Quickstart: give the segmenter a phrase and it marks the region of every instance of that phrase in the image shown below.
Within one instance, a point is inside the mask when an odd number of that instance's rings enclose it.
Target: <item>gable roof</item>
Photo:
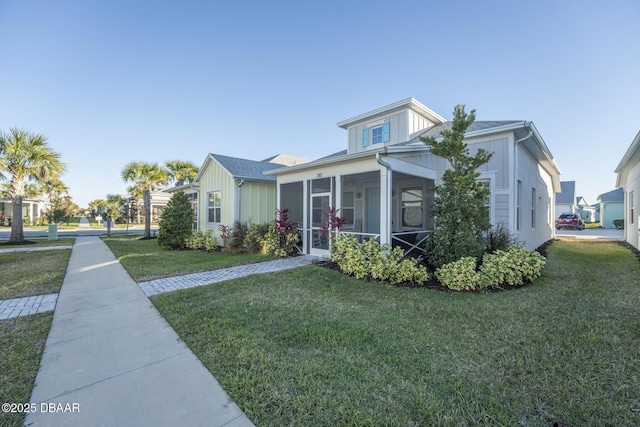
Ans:
[[[561,191],[556,194],[556,204],[568,204],[573,205],[576,203],[575,188],[575,181],[561,181],[560,184]]]
[[[626,185],[627,177],[629,170],[636,164],[640,161],[640,130],[632,142],[619,164],[615,170],[615,174],[617,172],[616,187],[622,187]]]
[[[216,162],[231,175],[232,179],[242,179],[254,181],[269,182],[275,182],[276,178],[272,176],[265,176],[264,172],[275,168],[279,165],[297,164],[309,161],[306,159],[286,154],[281,154],[275,155],[263,160],[258,161],[235,157],[212,153],[209,153],[203,164],[200,168],[198,175],[194,178],[194,183],[198,184],[202,176],[211,162]]]
[[[624,202],[624,190],[621,188],[617,188],[617,189],[604,193],[598,196],[598,199],[601,203]]]

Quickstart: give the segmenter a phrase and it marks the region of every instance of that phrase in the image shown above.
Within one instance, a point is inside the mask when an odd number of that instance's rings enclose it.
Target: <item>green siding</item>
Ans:
[[[619,219],[624,219],[624,203],[620,202],[605,202],[601,204],[601,211],[600,220],[601,226],[607,229],[614,229],[615,227],[612,221]]]
[[[221,190],[221,225],[232,225],[237,217],[244,222],[260,223],[275,220],[276,198],[276,183],[263,183],[247,181],[243,184],[240,190],[240,200],[239,213],[235,211],[238,207],[236,203],[238,188],[237,183],[227,171],[214,160],[210,159],[206,164],[200,180],[199,195],[198,230],[204,231],[212,230],[215,236],[219,236],[218,224],[208,223],[208,192],[217,190]]]

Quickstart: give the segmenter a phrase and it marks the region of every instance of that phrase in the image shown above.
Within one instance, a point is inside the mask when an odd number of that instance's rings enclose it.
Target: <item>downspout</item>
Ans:
[[[391,238],[392,230],[392,188],[392,174],[393,170],[391,165],[387,162],[382,159],[380,153],[376,153],[376,160],[379,164],[387,169],[387,175],[386,190],[387,200],[384,201],[386,210],[387,230],[386,243],[392,244],[392,236]],[[381,243],[385,243],[381,237]]]
[[[524,137],[519,139],[514,142],[514,170],[513,185],[515,198],[514,199],[515,204],[512,206],[517,207],[518,201],[518,151],[517,149],[519,144],[529,139],[533,135],[533,131],[530,127],[529,122],[525,122],[524,125],[525,128],[529,127],[529,133]],[[520,213],[516,208],[514,214],[513,234],[515,235],[520,232],[517,226],[519,220],[520,220],[520,227],[522,227],[521,219],[522,213],[522,206],[520,206]],[[553,235],[555,238],[555,230]],[[520,214],[520,218],[517,216]],[[522,203],[522,200],[519,201]]]
[[[244,179],[241,179],[238,184],[237,195],[237,204],[236,208],[237,220],[241,222],[241,187],[244,185],[245,181]]]

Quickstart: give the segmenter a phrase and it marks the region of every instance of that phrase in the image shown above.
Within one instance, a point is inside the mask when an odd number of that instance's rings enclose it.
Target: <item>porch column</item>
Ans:
[[[302,252],[305,254],[309,254],[310,245],[309,238],[310,234],[308,232],[310,226],[308,218],[309,216],[309,211],[310,197],[308,189],[309,189],[309,180],[305,179],[301,182],[303,182],[303,220],[302,229],[303,227],[302,236]]]
[[[391,223],[392,217],[391,213],[392,205],[392,171],[386,167],[380,170],[380,244],[391,244],[391,229],[392,231]]]

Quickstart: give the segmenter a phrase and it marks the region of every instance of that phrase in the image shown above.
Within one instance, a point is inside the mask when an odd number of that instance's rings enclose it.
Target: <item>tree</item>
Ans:
[[[187,161],[175,160],[165,162],[165,165],[169,175],[169,180],[174,182],[175,186],[180,186],[186,183],[192,183],[198,173],[198,167],[191,162]]]
[[[491,227],[486,206],[489,190],[483,183],[478,181],[479,174],[476,169],[488,162],[493,154],[479,148],[475,156],[471,156],[467,145],[464,141],[464,132],[475,121],[475,109],[468,116],[465,112],[464,105],[457,105],[454,111],[454,119],[450,130],[443,130],[441,140],[437,140],[433,137],[419,138],[430,147],[432,153],[447,160],[450,166],[443,174],[441,185],[435,186],[434,202],[431,209],[435,222],[435,230],[429,234],[426,245],[428,262],[435,268],[468,256],[479,258],[485,249],[484,233]]]
[[[67,203],[64,197],[68,197],[68,188],[56,175],[42,184],[42,192],[48,194],[50,208],[46,215],[49,224],[59,223],[69,216],[66,207]]]
[[[186,240],[192,234],[193,212],[190,201],[183,191],[177,191],[171,198],[162,213],[159,227],[158,244],[164,247],[172,249],[180,249],[186,247]]]
[[[39,134],[33,134],[12,127],[9,132],[0,134],[0,179],[10,179],[10,196],[13,206],[13,213],[12,228],[9,243],[20,243],[25,241],[24,236],[22,210],[23,198],[25,197],[27,185],[31,183],[41,184],[48,180],[58,176],[63,172],[65,166],[61,163],[59,154],[52,150],[47,143],[45,137]]]
[[[106,209],[105,211],[111,221],[115,223],[122,218],[124,214],[124,210],[125,200],[119,195],[107,194],[105,203],[104,205]]]
[[[156,163],[144,162],[131,162],[125,166],[122,172],[122,177],[125,182],[133,183],[133,188],[142,193],[145,213],[145,228],[143,238],[150,238],[151,210],[151,192],[160,186],[166,184],[168,180],[168,175],[167,171]]]

